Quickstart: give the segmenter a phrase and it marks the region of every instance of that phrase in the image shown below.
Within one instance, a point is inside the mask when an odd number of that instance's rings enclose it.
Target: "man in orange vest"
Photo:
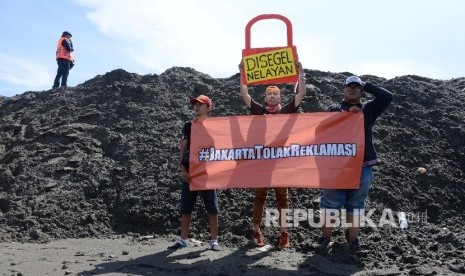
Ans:
[[[58,66],[57,73],[54,83],[52,88],[56,88],[60,86],[60,78],[61,80],[61,86],[66,88],[67,84],[67,79],[69,74],[69,70],[71,69],[74,64],[74,60],[73,55],[74,51],[73,46],[71,39],[72,36],[70,32],[64,31],[57,44],[56,57]]]

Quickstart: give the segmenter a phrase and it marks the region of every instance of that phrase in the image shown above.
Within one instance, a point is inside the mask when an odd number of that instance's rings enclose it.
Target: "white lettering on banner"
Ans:
[[[290,146],[272,147],[267,147],[263,145],[255,145],[254,147],[238,148],[232,148],[216,149],[215,147],[203,148],[198,152],[198,159],[200,162],[227,161],[272,159],[281,159],[293,157],[320,156],[352,157],[357,156],[357,148],[356,144],[350,143],[328,143],[324,144],[319,144],[305,145],[291,144]]]

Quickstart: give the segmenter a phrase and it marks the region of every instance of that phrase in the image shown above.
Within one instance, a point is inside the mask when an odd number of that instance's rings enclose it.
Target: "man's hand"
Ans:
[[[357,107],[359,106],[354,105],[349,108],[349,112],[351,112],[356,113],[361,111],[361,108]]]
[[[189,183],[190,181],[189,174],[186,170],[182,170],[182,178],[184,182]]]
[[[241,73],[243,68],[244,68],[242,60],[241,61],[238,66],[239,71],[241,71]]]
[[[295,63],[296,69],[297,67],[297,71],[299,75],[300,76],[301,76],[305,74],[303,70],[303,67],[300,61],[296,60]]]

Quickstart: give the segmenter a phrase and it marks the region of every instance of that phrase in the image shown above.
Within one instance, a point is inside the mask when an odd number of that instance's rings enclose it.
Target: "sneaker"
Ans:
[[[279,249],[281,250],[290,246],[289,240],[289,236],[287,232],[281,232],[280,235]]]
[[[210,240],[211,250],[216,251],[221,251],[223,250],[221,246],[219,246],[218,242],[216,240],[212,240],[211,242]]]
[[[263,241],[263,236],[261,232],[262,231],[255,231],[254,234],[254,238],[256,241],[256,246],[259,247],[263,247],[265,245]]]
[[[332,240],[328,237],[320,236],[318,240],[315,245],[315,250],[318,251],[322,251],[327,249],[328,248],[331,241]]]
[[[180,239],[177,242],[171,246],[168,247],[168,249],[175,250],[182,248],[188,247],[187,246],[187,241]]]
[[[349,243],[350,247],[355,250],[358,250],[361,246],[361,241],[359,237],[356,237],[354,241],[350,242]]]
[[[356,237],[354,241],[350,242],[349,239],[349,231],[347,228],[345,232],[345,237],[347,241],[347,242],[351,248],[356,249],[360,248],[361,244],[361,241],[359,237]]]

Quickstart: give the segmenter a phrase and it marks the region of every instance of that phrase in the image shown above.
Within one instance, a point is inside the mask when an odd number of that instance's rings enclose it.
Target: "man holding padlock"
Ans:
[[[281,104],[281,90],[276,86],[268,86],[264,93],[264,104],[256,102],[249,94],[247,85],[242,83],[243,65],[241,61],[239,68],[241,73],[240,88],[240,93],[243,100],[249,109],[252,115],[262,115],[285,114],[289,114],[298,112],[300,105],[306,94],[306,81],[304,72],[301,63],[297,61],[295,63],[299,76],[298,91],[293,100],[283,106]],[[253,216],[252,220],[253,224],[254,234],[258,248],[265,245],[262,233],[260,229],[260,225],[262,221],[264,207],[268,191],[268,188],[256,188],[253,206]],[[279,250],[290,246],[288,230],[284,225],[287,222],[281,211],[289,208],[288,201],[288,188],[283,187],[274,188],[279,215],[280,230],[279,239]]]

